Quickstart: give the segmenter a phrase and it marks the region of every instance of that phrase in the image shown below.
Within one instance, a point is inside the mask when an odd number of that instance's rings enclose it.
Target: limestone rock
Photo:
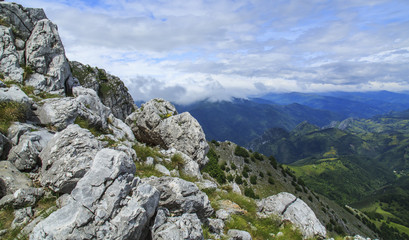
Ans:
[[[26,65],[31,67],[36,74],[34,74],[26,80],[26,84],[35,87],[36,89],[49,92],[54,91],[63,91],[60,93],[68,93],[75,84],[75,80],[72,77],[69,64],[65,56],[65,51],[58,33],[57,26],[47,19],[42,19],[36,23],[29,38],[26,43],[25,53],[26,59]]]
[[[203,234],[201,226],[201,223],[196,214],[190,214],[186,213],[182,215],[177,217],[167,217],[165,221],[161,224],[155,224],[152,230],[152,239],[155,240],[203,240]],[[161,221],[163,221],[163,216],[161,216]],[[157,223],[156,220],[155,218],[155,223]]]
[[[6,27],[0,25],[0,72],[3,73],[6,79],[14,81],[21,83],[23,82],[23,74],[24,72],[22,68],[20,68],[19,59],[19,55],[15,46],[14,45],[14,37],[11,28]],[[2,11],[1,8],[0,6],[0,11]]]
[[[9,153],[8,160],[14,164],[20,171],[32,170],[37,166],[39,161],[38,156],[39,154],[53,136],[54,135],[46,130],[40,130],[42,131],[28,132],[21,136],[18,145],[13,147]]]
[[[32,186],[32,181],[24,174],[19,171],[11,162],[7,161],[0,161],[0,198],[4,196],[5,195],[12,194],[15,192],[19,189],[24,188],[28,188]]]
[[[227,234],[229,236],[229,240],[252,240],[252,238],[250,234],[248,232],[234,229],[230,229]]]
[[[199,187],[200,190],[208,190],[212,191],[216,190],[218,186],[215,182],[208,180],[203,180],[199,182],[194,183]]]
[[[184,171],[191,176],[200,176],[199,172],[199,168],[203,167],[208,161],[206,155],[209,148],[205,138],[205,135],[199,123],[188,113],[178,114],[174,106],[170,103],[162,99],[153,99],[143,105],[126,119],[126,123],[131,127],[137,140],[148,144],[159,145],[163,148],[168,149],[174,148],[188,157],[185,163]]]
[[[8,154],[11,147],[11,143],[10,140],[1,133],[0,134],[0,160],[8,159],[7,158]]]
[[[23,226],[27,224],[31,219],[34,215],[33,209],[30,207],[26,207],[28,208],[24,208],[15,210],[14,215],[15,217],[12,223],[11,228],[14,228]]]
[[[231,186],[232,186],[232,192],[242,195],[241,189],[240,188],[237,183],[233,182]]]
[[[266,198],[265,198],[257,202],[258,209],[260,217],[267,217],[273,214],[281,217],[282,220],[287,220],[293,223],[297,227],[298,227],[305,238],[310,238],[315,236],[326,237],[326,229],[320,222],[317,218],[314,213],[308,205],[303,201],[290,193],[283,192]]]
[[[28,107],[32,106],[31,105],[31,101],[27,95],[19,88],[15,86],[11,86],[10,88],[0,88],[0,102],[15,102],[19,103],[24,104]]]
[[[30,124],[25,123],[15,122],[9,127],[7,136],[11,141],[13,145],[18,145],[20,138],[22,135],[29,131],[37,130],[39,128]]]
[[[156,164],[155,166],[155,170],[156,170],[163,174],[164,175],[169,176],[171,175],[169,170],[164,166],[160,164]]]
[[[21,208],[27,206],[34,206],[37,201],[44,195],[44,190],[41,188],[34,188],[31,187],[27,188],[23,188],[19,189],[12,194],[7,195],[0,199],[0,208],[8,205],[13,207],[14,208]]]
[[[101,147],[100,142],[92,135],[90,131],[82,128],[75,124],[69,126],[64,130],[55,134],[42,151],[39,156],[42,161],[41,177],[40,181],[43,186],[50,187],[53,191],[63,193],[69,193],[75,186],[79,179],[81,179],[91,166],[92,160]]]
[[[110,123],[108,127],[112,132],[113,135],[118,139],[126,139],[132,142],[133,142],[136,140],[134,135],[130,127],[121,120],[117,118],[112,114],[110,114],[108,118],[108,122]]]
[[[142,181],[153,186],[161,192],[159,206],[169,209],[170,212],[178,216],[182,215],[184,213],[196,213],[199,218],[204,221],[213,213],[213,209],[210,204],[210,202],[206,194],[200,191],[194,183],[186,181],[182,179],[174,177],[163,177],[159,178],[155,177],[151,177],[143,180]]]
[[[93,89],[97,93],[101,100],[104,105],[110,108],[114,116],[119,119],[123,120],[134,111],[136,107],[133,102],[132,98],[124,84],[119,78],[105,72],[104,70],[84,65],[78,62],[72,61],[74,62],[70,62],[74,77],[78,78],[79,81],[82,86]]]
[[[223,230],[225,226],[224,221],[220,219],[208,219],[210,233],[211,232],[219,235],[223,233]]]
[[[135,166],[131,158],[124,153],[110,149],[103,149],[96,154],[91,168],[83,178],[78,183],[76,187],[72,192],[72,200],[60,209],[53,213],[35,227],[30,237],[31,240],[40,239],[139,239],[150,220],[156,211],[159,200],[159,192],[150,185],[142,183],[137,179],[134,178]]]

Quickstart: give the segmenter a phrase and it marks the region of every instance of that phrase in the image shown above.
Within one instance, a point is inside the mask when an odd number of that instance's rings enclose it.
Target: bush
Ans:
[[[261,179],[265,177],[264,176],[263,172],[261,172],[260,171],[259,176]]]
[[[236,170],[237,168],[237,166],[233,163],[231,163],[231,168],[232,170]]]
[[[219,145],[220,147],[220,143],[218,141],[214,140],[212,140],[211,143],[218,147]]]
[[[271,177],[268,178],[268,183],[272,185],[276,184],[275,183],[274,179]]]
[[[237,156],[243,157],[245,158],[250,156],[247,150],[244,148],[237,145],[235,149],[234,154]]]
[[[224,172],[221,168],[218,163],[218,157],[215,151],[211,148],[208,153],[207,156],[209,158],[209,162],[207,164],[203,169],[203,172],[205,172],[209,173],[210,176],[214,178],[218,181],[218,183],[222,184],[226,183],[226,177]]]
[[[235,181],[236,183],[241,185],[242,183],[243,185],[243,181],[241,177],[242,176],[237,175],[235,178]]]
[[[250,163],[249,159],[248,158],[244,158],[244,162],[248,164]]]
[[[272,156],[270,156],[269,159],[271,165],[276,169],[277,169],[277,163],[276,159]]]
[[[245,188],[244,195],[245,193],[245,196],[255,199],[258,199],[259,197],[259,196],[255,194],[252,188]]]
[[[249,176],[247,171],[244,170],[243,169],[242,174],[244,178],[248,178]]]
[[[234,179],[234,177],[230,174],[227,176],[227,180],[230,182],[232,182]]]
[[[254,175],[250,177],[250,183],[254,185],[257,184],[257,176]]]
[[[257,152],[254,152],[253,154],[254,158],[258,160],[263,161],[264,159],[263,155]]]

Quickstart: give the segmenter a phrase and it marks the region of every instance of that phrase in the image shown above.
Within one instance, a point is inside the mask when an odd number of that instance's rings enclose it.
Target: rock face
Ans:
[[[205,135],[199,123],[188,113],[178,114],[174,106],[170,103],[162,99],[153,99],[143,105],[126,119],[126,123],[131,126],[137,140],[152,145],[159,145],[165,149],[174,148],[186,155],[201,167],[205,165],[208,160],[206,156],[209,148],[205,138]]]
[[[147,184],[141,183],[138,179],[134,178],[135,166],[131,159],[124,153],[115,150],[107,149],[103,149],[96,155],[91,168],[83,178],[78,183],[76,187],[71,194],[72,198],[65,206],[53,213],[47,218],[37,225],[30,236],[30,240],[39,239],[140,239],[150,219],[155,213],[159,200],[159,192],[154,188]]]
[[[28,188],[32,186],[32,183],[30,179],[24,174],[19,171],[18,170],[11,162],[7,161],[0,161],[0,198],[4,196],[4,195],[13,194],[19,189],[24,188]]]
[[[314,213],[311,209],[305,202],[300,199],[295,197],[292,193],[283,192],[266,198],[265,198],[257,202],[258,209],[259,215],[263,217],[267,217],[271,215],[275,215],[280,216],[283,220],[287,220],[291,222],[300,229],[302,233],[305,238],[310,238],[315,236],[326,237],[326,229],[320,222],[317,218]]]
[[[229,240],[252,240],[251,236],[248,232],[234,229],[230,229],[227,234],[229,236]]]
[[[79,80],[80,84],[84,87],[93,89],[97,93],[101,100],[103,104],[111,109],[115,117],[123,120],[134,111],[136,107],[133,102],[133,100],[127,89],[122,81],[117,77],[107,73],[103,69],[93,68],[74,61],[70,63],[73,75]]]
[[[25,171],[34,169],[38,165],[39,161],[38,156],[39,154],[53,136],[53,134],[45,130],[40,130],[42,131],[27,132],[20,137],[18,145],[14,146],[9,153],[8,160],[14,164],[19,171]]]
[[[159,205],[164,208],[167,208],[173,215],[179,216],[185,213],[196,213],[199,218],[203,221],[210,217],[213,212],[213,208],[211,206],[207,196],[205,193],[201,192],[195,184],[184,180],[179,178],[167,177],[163,177],[159,178],[155,177],[150,177],[141,181],[153,186],[160,191],[160,200]]]
[[[88,89],[81,87],[76,87],[72,89],[75,98],[69,97],[61,98],[46,99],[40,102],[41,107],[36,112],[41,123],[45,125],[51,125],[59,130],[63,129],[74,122],[79,117],[87,122],[92,126],[104,129],[108,128],[107,120],[110,114],[110,109],[103,105],[96,94],[92,89]]]
[[[41,176],[41,184],[44,186],[50,187],[53,191],[63,193],[69,193],[75,186],[79,179],[83,177],[92,164],[92,160],[97,152],[101,149],[100,142],[92,135],[90,131],[79,127],[80,126],[74,124],[69,126],[64,130],[55,134],[42,151],[39,156],[42,161]]]
[[[0,160],[2,160],[6,159],[8,154],[11,147],[11,143],[7,137],[5,137],[1,132],[0,134]]]
[[[25,80],[25,84],[33,86],[37,89],[50,92],[53,91],[62,94],[71,92],[71,88],[79,83],[73,78],[70,69],[60,37],[59,37],[57,28],[46,16],[42,9],[25,8],[20,5],[14,3],[0,2],[0,16],[3,20],[3,23],[0,27],[0,53],[0,71],[5,74],[5,78],[21,83]]]

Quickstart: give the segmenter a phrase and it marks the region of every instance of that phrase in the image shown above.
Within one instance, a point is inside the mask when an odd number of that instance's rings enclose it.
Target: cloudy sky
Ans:
[[[364,91],[383,90],[398,91],[409,90],[409,0],[201,0],[16,0],[25,6],[44,8],[48,17],[57,24],[69,59],[102,68],[124,80],[135,100],[147,100],[154,97],[161,97],[180,103],[187,103],[204,99],[225,99],[258,95],[269,92],[287,92]]]

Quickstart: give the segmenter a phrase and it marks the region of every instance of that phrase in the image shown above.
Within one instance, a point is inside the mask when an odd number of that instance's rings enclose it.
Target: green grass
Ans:
[[[85,119],[81,117],[77,117],[74,122],[74,123],[79,125],[82,128],[88,129],[93,135],[97,137],[105,133],[102,129],[92,125]]]
[[[14,218],[14,210],[12,207],[8,206],[0,210],[0,229],[9,229]]]
[[[137,162],[135,162],[136,167],[136,171],[135,176],[137,176],[141,178],[152,177],[150,176],[162,177],[163,175],[163,174],[156,170],[153,164],[149,166],[143,163]]]
[[[147,158],[148,157],[152,157],[156,160],[158,158],[162,158],[164,157],[157,149],[147,146],[141,144],[137,144],[133,146],[133,148],[135,151],[137,155],[137,156],[140,160],[141,161],[145,162]]]
[[[11,124],[16,121],[23,122],[27,119],[26,118],[27,106],[21,103],[15,102],[0,102],[0,132],[7,135],[7,131]]]

